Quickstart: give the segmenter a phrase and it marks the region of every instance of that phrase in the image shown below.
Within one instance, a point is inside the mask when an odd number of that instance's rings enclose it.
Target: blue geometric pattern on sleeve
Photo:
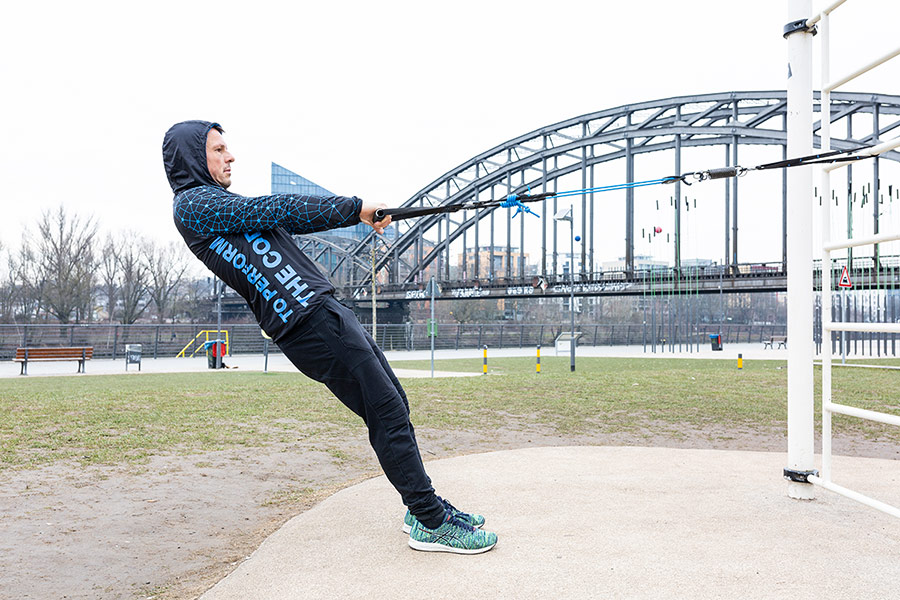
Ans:
[[[209,186],[200,186],[179,193],[175,199],[174,214],[185,227],[198,234],[247,233],[282,228],[293,234],[304,234],[357,224],[361,203],[360,199],[337,196],[324,197],[290,194],[279,194],[249,198],[228,192],[220,188]]]

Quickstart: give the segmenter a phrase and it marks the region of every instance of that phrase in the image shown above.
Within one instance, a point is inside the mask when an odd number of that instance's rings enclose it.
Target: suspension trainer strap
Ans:
[[[524,212],[539,216],[522,203],[542,201],[552,197],[561,198],[570,196],[619,190],[679,182],[690,185],[689,179],[701,181],[740,177],[748,172],[801,166],[815,164],[823,164],[864,160],[873,156],[854,154],[874,146],[869,145],[846,150],[838,150],[798,157],[764,164],[748,168],[737,166],[711,169],[704,171],[690,172],[677,176],[669,176],[657,179],[557,192],[546,192],[538,194],[511,194],[502,200],[493,200],[427,207],[414,207],[379,209],[375,210],[375,222],[381,221],[386,216],[390,215],[394,221],[428,215],[454,212],[462,210],[503,207],[516,208],[513,218]]]
[[[430,207],[409,207],[376,209],[375,214],[375,223],[383,220],[386,216],[390,215],[393,221],[429,215],[453,212],[464,209],[464,205],[441,205]]]
[[[838,150],[768,163],[754,167],[749,170],[763,170],[792,167],[813,164],[822,164],[854,161],[872,158],[868,155],[854,156],[844,156],[874,147],[871,145],[845,150]]]
[[[868,155],[855,155],[853,154],[874,146],[870,145],[846,150],[838,150],[787,159],[746,168],[739,166],[729,167],[686,173],[680,177],[686,183],[691,184],[686,179],[691,178],[695,181],[702,181],[742,176],[750,171],[756,171],[795,167],[816,164],[825,164],[856,161],[872,158]]]
[[[559,198],[576,195],[591,193],[596,193],[649,186],[663,184],[673,183],[682,179],[682,176],[669,176],[664,178],[635,182],[630,182],[590,188],[560,192],[556,193],[555,197]]]

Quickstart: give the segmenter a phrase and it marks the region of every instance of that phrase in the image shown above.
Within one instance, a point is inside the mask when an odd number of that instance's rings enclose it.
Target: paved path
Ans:
[[[396,493],[382,476],[341,491],[288,522],[239,567],[200,598],[204,600],[272,600],[356,598],[392,600],[398,598],[444,599],[655,598],[665,599],[778,598],[803,599],[896,598],[900,571],[900,521],[820,489],[817,501],[789,500],[781,474],[784,454],[623,447],[554,447],[497,452],[429,462],[427,467],[439,491],[459,506],[483,512],[489,518],[486,526],[500,535],[498,545],[486,554],[471,556],[416,552],[408,548],[400,528],[403,510]],[[900,468],[896,461],[836,457],[835,480],[900,504]]]

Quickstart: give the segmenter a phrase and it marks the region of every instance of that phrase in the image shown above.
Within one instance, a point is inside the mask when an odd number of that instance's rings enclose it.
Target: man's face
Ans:
[[[227,146],[221,133],[215,129],[211,129],[208,134],[206,145],[207,166],[211,176],[221,186],[226,189],[231,185],[231,164],[235,159],[232,154],[228,151]]]

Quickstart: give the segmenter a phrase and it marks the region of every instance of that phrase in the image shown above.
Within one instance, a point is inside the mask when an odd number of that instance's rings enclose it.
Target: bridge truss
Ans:
[[[786,157],[787,100],[785,91],[766,92],[732,92],[671,98],[622,106],[572,118],[514,138],[459,165],[421,189],[401,206],[422,207],[504,198],[507,194],[588,188],[605,183],[635,182],[636,157],[660,152],[664,171],[650,174],[653,178],[699,169],[755,164],[752,146],[781,146],[781,156],[769,156],[768,161]],[[332,275],[342,272],[341,282],[349,296],[359,298],[371,287],[372,247],[374,243],[376,280],[387,293],[399,297],[422,288],[428,276],[433,275],[448,288],[531,285],[538,281],[563,281],[570,264],[574,264],[578,280],[588,285],[610,279],[610,272],[603,273],[597,247],[611,226],[599,194],[585,193],[575,197],[582,242],[575,257],[568,257],[568,226],[559,233],[552,216],[569,201],[551,199],[533,208],[542,216],[538,225],[523,216],[512,220],[510,208],[493,208],[435,215],[396,222],[397,234],[375,238],[374,233],[337,255],[328,268]],[[833,133],[831,149],[847,149],[880,141],[884,135],[900,126],[900,96],[856,93],[831,94],[831,124]],[[738,257],[740,178],[715,183],[718,187],[724,224],[724,250],[719,267],[735,275],[749,272]],[[635,189],[624,190],[622,268],[616,279],[633,280],[641,269],[635,254]],[[677,182],[665,188],[674,216],[673,235],[666,242],[672,246],[674,273],[682,273],[682,218],[691,205],[681,202],[686,186]],[[774,268],[782,278],[786,267],[786,225],[787,183],[782,174],[780,214],[768,215],[769,226],[781,228],[781,262],[762,269],[767,274]],[[881,176],[879,161],[900,162],[900,153],[892,151],[875,158],[869,194],[874,199],[874,230],[878,229]],[[693,164],[689,170],[681,165],[688,148],[720,147],[718,164]],[[848,207],[852,193],[852,168],[848,177]],[[526,248],[532,248],[530,266],[525,265]],[[822,121],[813,124],[816,141]]]

